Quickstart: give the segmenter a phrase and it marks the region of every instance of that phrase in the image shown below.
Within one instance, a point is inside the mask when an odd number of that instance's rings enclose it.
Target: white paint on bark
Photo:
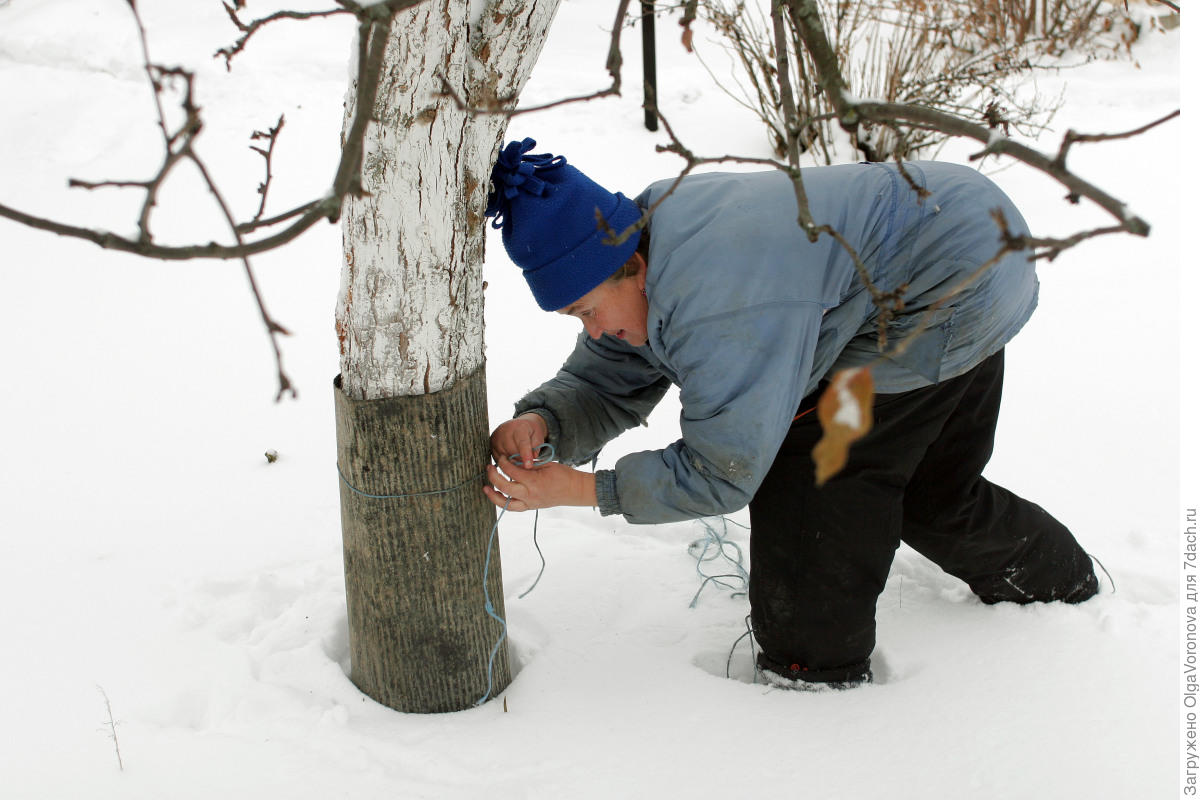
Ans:
[[[441,391],[483,364],[482,270],[485,208],[491,167],[508,123],[502,115],[474,115],[457,108],[452,97],[441,95],[442,77],[470,104],[483,106],[497,97],[517,97],[540,51],[559,0],[487,0],[482,12],[461,0],[431,0],[399,14],[394,21],[373,121],[366,133],[362,183],[367,196],[348,199],[343,216],[344,263],[336,317],[344,391],[352,398],[369,399]],[[353,81],[346,99],[349,122],[356,89]]]

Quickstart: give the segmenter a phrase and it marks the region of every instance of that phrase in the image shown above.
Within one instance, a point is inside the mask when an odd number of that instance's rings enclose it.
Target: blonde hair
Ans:
[[[641,231],[639,235],[639,241],[635,253],[605,281],[608,282],[616,282],[627,278],[636,276],[638,272],[637,255],[641,255],[647,266],[649,262],[649,238],[648,231]]]

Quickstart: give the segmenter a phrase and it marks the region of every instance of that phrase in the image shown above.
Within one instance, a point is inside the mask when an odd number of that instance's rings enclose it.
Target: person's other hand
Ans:
[[[546,440],[548,433],[546,421],[538,414],[530,412],[521,415],[498,426],[489,438],[493,458],[497,464],[508,464],[511,456],[518,456],[520,463],[514,465],[528,470],[536,468],[535,459],[537,450]]]
[[[488,464],[487,477],[490,485],[484,487],[484,493],[492,503],[498,507],[513,511],[521,511],[559,506],[595,506],[595,475],[553,462],[530,469],[521,469],[505,456],[500,462],[500,467]]]

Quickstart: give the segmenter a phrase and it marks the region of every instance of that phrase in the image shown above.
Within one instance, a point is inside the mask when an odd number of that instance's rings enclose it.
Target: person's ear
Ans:
[[[637,272],[635,276],[644,287],[646,276],[647,265],[645,260],[640,252],[635,251],[631,258],[637,268]]]

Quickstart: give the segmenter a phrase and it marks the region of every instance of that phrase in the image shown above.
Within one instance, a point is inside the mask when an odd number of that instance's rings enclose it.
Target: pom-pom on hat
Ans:
[[[538,305],[546,311],[566,308],[615,273],[634,253],[639,237],[635,234],[619,245],[604,244],[609,234],[597,224],[597,209],[611,230],[619,233],[642,217],[639,206],[621,193],[612,194],[567,163],[564,156],[528,153],[537,144],[531,137],[505,145],[492,171],[492,190],[488,198],[487,216],[495,216],[491,226],[502,230],[503,243],[512,261],[520,267]]]

